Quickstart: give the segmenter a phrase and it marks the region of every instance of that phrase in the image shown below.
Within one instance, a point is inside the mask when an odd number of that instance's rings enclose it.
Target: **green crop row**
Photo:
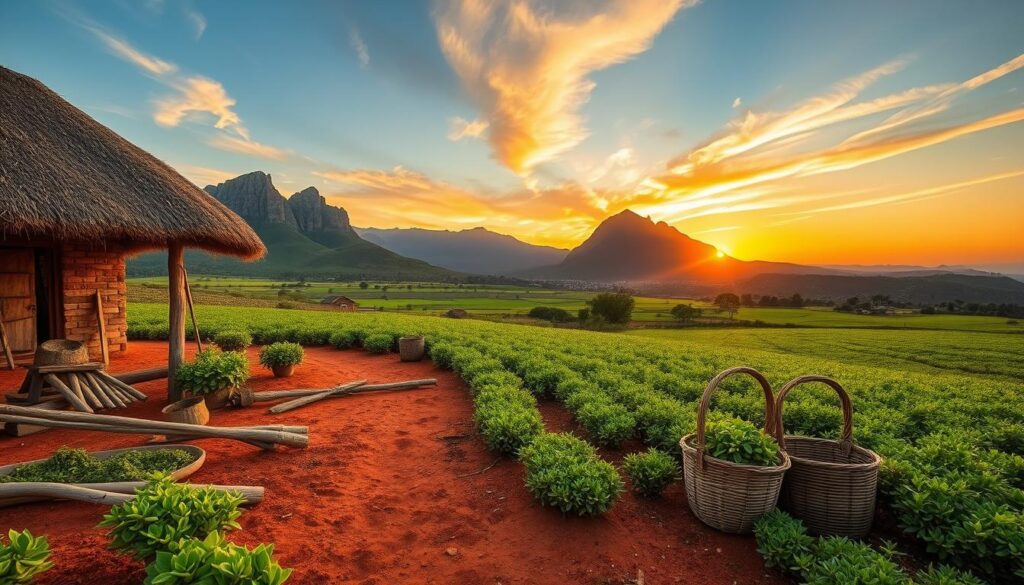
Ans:
[[[850,365],[797,353],[783,353],[613,334],[388,314],[352,314],[199,306],[199,319],[205,335],[228,329],[246,329],[258,344],[285,340],[343,348],[363,345],[368,338],[389,338],[392,350],[401,334],[426,334],[430,355],[439,366],[453,368],[473,389],[477,422],[488,445],[500,453],[522,453],[524,447],[545,436],[534,397],[552,397],[567,406],[593,443],[615,447],[633,436],[658,449],[677,454],[679,437],[695,429],[696,403],[707,381],[724,368],[742,364],[760,369],[776,387],[800,374],[826,374],[842,382],[854,401],[855,440],[885,456],[881,497],[904,530],[922,541],[939,560],[994,578],[1020,569],[1022,522],[1024,518],[1024,385],[1000,379],[948,374],[926,375],[902,370]],[[826,387],[802,386],[785,400],[786,433],[835,438],[842,419],[834,395]],[[763,424],[763,399],[749,380],[729,378],[710,402],[712,412]],[[131,305],[128,334],[135,339],[166,337],[165,305]],[[567,467],[583,452],[563,445]],[[956,447],[946,459],[935,459],[932,450]],[[917,501],[941,503],[930,507]],[[596,456],[585,460],[600,464]]]

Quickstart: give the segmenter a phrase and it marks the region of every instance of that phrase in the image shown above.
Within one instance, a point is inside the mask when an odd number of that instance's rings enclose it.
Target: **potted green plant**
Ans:
[[[197,396],[203,396],[209,409],[218,409],[226,406],[234,393],[249,378],[249,365],[246,356],[240,352],[225,352],[212,348],[197,353],[194,361],[181,365],[176,374],[176,383],[179,389]]]
[[[300,344],[291,342],[277,342],[263,348],[260,353],[260,364],[271,369],[275,377],[288,377],[292,375],[294,371],[294,367],[302,362],[304,357],[304,350]]]

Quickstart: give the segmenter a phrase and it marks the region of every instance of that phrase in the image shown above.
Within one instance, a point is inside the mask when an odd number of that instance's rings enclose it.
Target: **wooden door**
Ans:
[[[33,352],[36,346],[36,310],[34,252],[29,248],[0,248],[0,308],[9,343],[13,352]]]

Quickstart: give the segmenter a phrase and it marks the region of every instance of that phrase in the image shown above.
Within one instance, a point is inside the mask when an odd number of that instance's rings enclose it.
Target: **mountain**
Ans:
[[[260,236],[268,250],[266,257],[254,263],[247,263],[231,258],[194,251],[187,252],[186,264],[191,272],[195,273],[292,278],[304,276],[311,277],[367,278],[398,280],[448,280],[459,277],[458,273],[431,265],[423,261],[402,256],[361,238],[351,226],[347,212],[343,209],[329,205],[314,187],[309,187],[286,198],[275,188],[270,175],[255,171],[204,189],[244,219]],[[151,253],[129,260],[128,269],[130,275],[166,274],[166,253]]]
[[[492,275],[506,275],[557,263],[563,260],[570,251],[552,247],[528,244],[510,236],[493,232],[481,227],[459,231],[433,230],[416,228],[402,229],[355,228],[356,232],[365,239],[401,255],[422,260],[431,264],[462,272]]]
[[[978,276],[997,276],[1001,274],[964,266],[955,266],[941,265],[933,267],[910,265],[896,265],[883,264],[879,265],[824,265],[823,267],[853,275],[874,276],[892,276],[896,277],[919,276],[931,276],[945,274],[954,274]]]
[[[525,272],[524,276],[556,280],[578,280],[598,282],[674,282],[727,287],[757,274],[766,273],[802,274],[810,273],[839,274],[836,270],[785,263],[757,261],[742,261],[721,253],[713,246],[689,237],[663,222],[656,223],[627,210],[603,221],[585,242],[570,252],[563,261],[555,265]]]
[[[805,298],[841,300],[856,296],[866,298],[879,294],[890,296],[894,301],[927,304],[961,300],[968,303],[993,303],[1024,304],[1024,283],[1005,276],[984,276],[953,274],[944,274],[920,276],[872,276],[768,274],[761,274],[751,278],[740,285],[737,292],[763,295],[788,296],[798,292]]]

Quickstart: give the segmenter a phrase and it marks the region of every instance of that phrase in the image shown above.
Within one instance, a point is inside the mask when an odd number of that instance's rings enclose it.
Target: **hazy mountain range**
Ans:
[[[803,297],[841,300],[853,296],[889,295],[895,300],[924,303],[960,300],[970,302],[1024,303],[1024,283],[1004,276],[967,267],[926,267],[901,265],[812,266],[791,263],[737,260],[663,222],[655,222],[628,210],[605,219],[583,243],[571,251],[532,244],[482,228],[456,230],[352,228],[347,211],[331,205],[311,186],[286,198],[274,187],[271,176],[258,170],[204,189],[251,224],[267,246],[267,256],[254,264],[195,251],[186,254],[190,272],[283,278],[324,278],[402,280],[455,280],[477,275],[498,275],[582,285],[586,283],[617,284],[663,293],[707,295],[725,291],[784,296],[799,292]],[[129,275],[166,274],[166,254],[152,252],[129,261]]]

